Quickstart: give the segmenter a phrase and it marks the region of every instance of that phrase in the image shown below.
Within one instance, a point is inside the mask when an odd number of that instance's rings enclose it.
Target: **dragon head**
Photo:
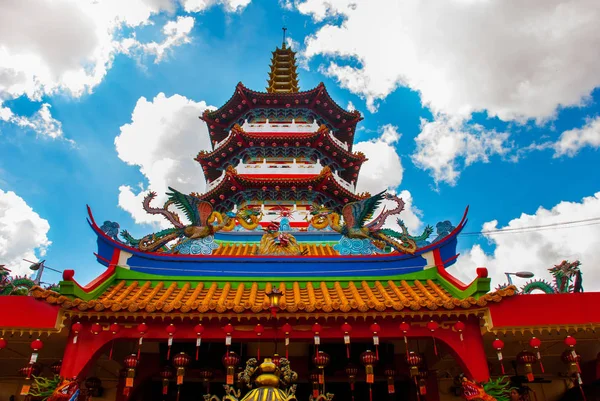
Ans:
[[[467,400],[475,400],[484,399],[487,395],[483,387],[475,382],[468,379],[465,376],[462,380],[463,397]]]
[[[463,395],[466,400],[471,401],[479,400],[488,401],[510,401],[510,393],[513,388],[506,377],[501,377],[496,380],[490,380],[489,382],[481,384],[463,377],[462,381]]]

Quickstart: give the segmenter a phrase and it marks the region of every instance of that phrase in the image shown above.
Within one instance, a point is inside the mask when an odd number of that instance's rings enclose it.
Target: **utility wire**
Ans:
[[[483,235],[501,233],[516,233],[536,231],[541,231],[545,229],[572,228],[600,224],[600,217],[586,219],[553,223],[543,225],[539,225],[522,227],[504,228],[492,230],[485,230],[474,232],[461,233],[462,236],[473,235]],[[575,224],[579,224],[579,225],[572,226]],[[586,224],[581,224],[582,223],[588,223]]]

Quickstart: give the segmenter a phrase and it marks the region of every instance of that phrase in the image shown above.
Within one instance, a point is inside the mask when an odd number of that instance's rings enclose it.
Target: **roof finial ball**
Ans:
[[[287,29],[286,27],[282,27],[283,34],[282,49],[286,49],[286,33]]]

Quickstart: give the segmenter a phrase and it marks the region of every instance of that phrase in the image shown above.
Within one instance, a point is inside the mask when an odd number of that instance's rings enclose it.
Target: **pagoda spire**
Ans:
[[[267,81],[268,85],[266,89],[268,93],[297,93],[299,90],[297,70],[295,54],[286,44],[286,34],[287,28],[283,27],[283,40],[281,50],[280,48],[276,48],[271,59],[269,78]]]

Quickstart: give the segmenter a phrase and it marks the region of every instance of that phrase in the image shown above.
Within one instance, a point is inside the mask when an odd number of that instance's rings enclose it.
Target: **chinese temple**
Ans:
[[[201,118],[208,128],[213,149],[197,153],[196,159],[206,178],[205,192],[185,194],[172,187],[158,205],[158,194],[149,193],[142,203],[147,213],[164,217],[165,228],[137,239],[115,222],[97,220],[88,206],[88,223],[97,240],[96,260],[107,269],[87,286],[77,282],[74,270],[65,270],[60,284],[46,289],[2,272],[0,307],[0,399],[55,400],[92,399],[150,401],[154,400],[259,401],[328,400],[353,401],[393,400],[438,401],[442,399],[556,401],[569,394],[576,399],[599,397],[595,390],[600,371],[596,356],[600,350],[599,293],[584,293],[579,262],[563,262],[550,269],[554,282],[532,281],[522,288],[510,284],[492,289],[486,268],[478,268],[471,283],[462,283],[446,270],[457,261],[457,241],[467,222],[467,209],[459,222],[443,221],[412,234],[401,220],[405,202],[392,192],[357,193],[356,187],[366,156],[353,150],[355,132],[363,116],[357,111],[347,111],[333,100],[322,83],[313,89],[301,91],[294,51],[284,43],[272,53],[265,93],[238,84],[229,100],[217,110],[204,112]],[[392,220],[398,229],[388,228]]]

